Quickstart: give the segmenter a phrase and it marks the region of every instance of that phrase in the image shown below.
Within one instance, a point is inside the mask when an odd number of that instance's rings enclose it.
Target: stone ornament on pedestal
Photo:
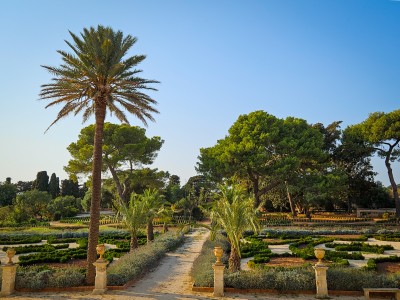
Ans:
[[[94,263],[93,264],[96,268],[95,287],[92,293],[93,294],[103,294],[106,292],[107,288],[107,277],[106,268],[108,264],[108,261],[103,258],[103,255],[105,251],[105,247],[104,244],[98,244],[96,248],[97,253],[100,255],[99,259]]]
[[[214,254],[216,257],[216,262],[213,266],[214,272],[214,289],[213,296],[220,297],[224,296],[224,269],[225,267],[223,263],[221,262],[221,258],[223,254],[223,249],[220,247],[215,247],[214,250]]]
[[[0,296],[7,296],[11,294],[15,291],[15,285],[16,271],[17,265],[14,264],[12,260],[16,252],[14,248],[9,248],[6,252],[8,259],[9,259],[6,265],[2,266],[2,283]]]
[[[325,250],[321,248],[315,248],[314,250],[315,256],[316,256],[318,260],[317,264],[313,267],[315,271],[316,279],[316,298],[319,299],[325,299],[329,298],[328,294],[327,281],[327,277],[326,275],[328,267],[322,262],[322,260],[325,254]]]

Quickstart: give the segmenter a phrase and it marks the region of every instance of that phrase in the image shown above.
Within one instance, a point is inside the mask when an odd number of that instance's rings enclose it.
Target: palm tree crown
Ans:
[[[83,123],[99,108],[106,108],[122,122],[129,123],[124,112],[118,105],[141,120],[146,125],[146,119],[153,121],[152,113],[159,113],[152,105],[158,103],[153,99],[139,90],[157,90],[147,85],[158,81],[142,79],[136,75],[142,71],[134,68],[145,59],[145,55],[136,55],[123,59],[127,52],[138,40],[130,35],[124,37],[121,31],[114,32],[111,28],[100,26],[96,28],[84,29],[81,37],[69,32],[75,44],[65,41],[74,53],[68,53],[59,49],[58,53],[62,56],[63,64],[58,67],[42,66],[55,76],[51,83],[42,85],[40,99],[54,99],[45,108],[58,104],[65,104],[50,127],[59,120],[71,113],[77,114],[83,111]]]

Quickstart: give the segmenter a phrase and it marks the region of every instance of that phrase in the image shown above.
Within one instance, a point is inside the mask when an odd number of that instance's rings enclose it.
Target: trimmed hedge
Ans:
[[[44,288],[50,287],[59,288],[66,287],[79,286],[84,285],[85,276],[84,271],[76,268],[60,269],[51,269],[45,266],[41,266],[39,267],[36,266],[32,267],[18,267],[17,270],[15,288],[26,288],[36,290],[40,290]]]
[[[161,258],[165,255],[165,253],[174,249],[183,243],[184,239],[184,235],[175,235],[177,233],[169,232],[164,234],[163,234],[154,240],[154,242],[145,245],[138,248],[133,252],[123,256],[117,261],[110,265],[107,270],[107,279],[108,285],[123,285],[127,282],[138,277],[152,267],[156,265]]]

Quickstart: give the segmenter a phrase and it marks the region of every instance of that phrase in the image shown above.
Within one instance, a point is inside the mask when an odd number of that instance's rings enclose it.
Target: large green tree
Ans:
[[[36,179],[34,182],[34,189],[36,189],[40,191],[46,191],[47,193],[49,186],[49,177],[47,173],[47,171],[41,171],[37,173]]]
[[[14,206],[18,222],[28,221],[28,219],[33,218],[42,220],[47,213],[48,206],[51,200],[51,196],[48,192],[40,191],[35,189],[35,190],[25,192],[25,193],[17,195]]]
[[[48,187],[48,190],[52,197],[54,199],[60,195],[60,187],[59,178],[55,176],[57,175],[55,173],[51,173],[53,174],[51,175]]]
[[[91,216],[89,230],[87,268],[88,272],[86,279],[89,284],[94,283],[95,271],[93,264],[97,258],[96,247],[98,240],[100,211],[102,160],[102,147],[104,123],[108,111],[123,123],[129,123],[124,110],[132,114],[147,125],[147,120],[153,120],[152,114],[159,112],[153,107],[157,102],[142,90],[156,90],[149,85],[157,81],[144,79],[137,76],[141,71],[135,67],[145,59],[144,55],[127,56],[128,51],[135,43],[137,39],[130,35],[124,36],[121,31],[115,31],[111,28],[99,25],[95,28],[84,28],[80,36],[70,32],[73,42],[65,41],[73,53],[58,50],[63,62],[59,67],[47,66],[42,66],[54,76],[50,83],[41,86],[40,99],[52,99],[46,108],[59,104],[63,105],[56,118],[49,127],[61,119],[71,114],[83,113],[83,122],[87,121],[93,115],[95,119],[95,126],[92,173],[92,187]]]
[[[11,205],[13,204],[13,200],[16,198],[17,194],[17,189],[15,185],[10,182],[12,181],[5,181],[7,182],[0,183],[0,206],[6,206]]]
[[[129,187],[133,171],[139,166],[151,164],[154,160],[164,141],[158,136],[147,138],[145,134],[145,129],[139,127],[126,124],[119,125],[105,122],[104,127],[103,136],[102,155],[103,171],[109,171],[114,181],[119,197],[127,202],[128,195],[132,192]],[[95,126],[91,125],[82,129],[77,142],[72,143],[67,147],[72,157],[64,169],[69,175],[86,174],[90,174],[93,161],[92,152],[93,154],[93,143],[95,131]]]
[[[216,181],[222,181],[222,179],[233,178],[249,185],[255,196],[255,207],[261,203],[261,197],[274,188],[287,182],[292,183],[293,179],[315,168],[321,160],[325,160],[325,154],[322,149],[324,143],[322,134],[304,120],[291,117],[280,119],[263,111],[256,111],[246,115],[241,115],[229,130],[229,135],[216,143],[214,147],[200,149],[199,162],[197,166],[197,171]]]
[[[393,174],[392,165],[393,162],[398,160],[400,156],[400,150],[399,146],[400,140],[400,110],[395,110],[389,113],[379,112],[371,113],[368,118],[360,124],[354,125],[354,130],[358,130],[362,135],[364,139],[372,148],[376,154],[384,160],[392,190],[396,208],[396,216],[400,218],[400,199],[395,179]]]

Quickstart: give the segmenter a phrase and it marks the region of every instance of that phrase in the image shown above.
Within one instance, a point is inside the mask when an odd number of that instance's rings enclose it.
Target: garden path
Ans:
[[[199,228],[188,234],[186,243],[175,251],[167,254],[158,267],[150,272],[131,287],[125,290],[117,291],[108,291],[103,295],[93,295],[87,292],[69,292],[47,293],[17,293],[9,297],[1,298],[5,299],[35,300],[48,299],[57,300],[76,299],[90,300],[93,299],[132,300],[184,300],[197,299],[201,300],[212,299],[219,299],[212,296],[212,293],[197,293],[191,291],[192,280],[190,276],[190,270],[194,260],[199,254],[203,244],[209,234],[205,229]],[[315,295],[279,295],[265,294],[261,295],[239,294],[227,294],[226,297],[220,298],[226,300],[246,300],[269,299],[304,300],[315,299]],[[360,300],[365,297],[350,297],[344,296],[336,297],[330,297],[342,300]]]

